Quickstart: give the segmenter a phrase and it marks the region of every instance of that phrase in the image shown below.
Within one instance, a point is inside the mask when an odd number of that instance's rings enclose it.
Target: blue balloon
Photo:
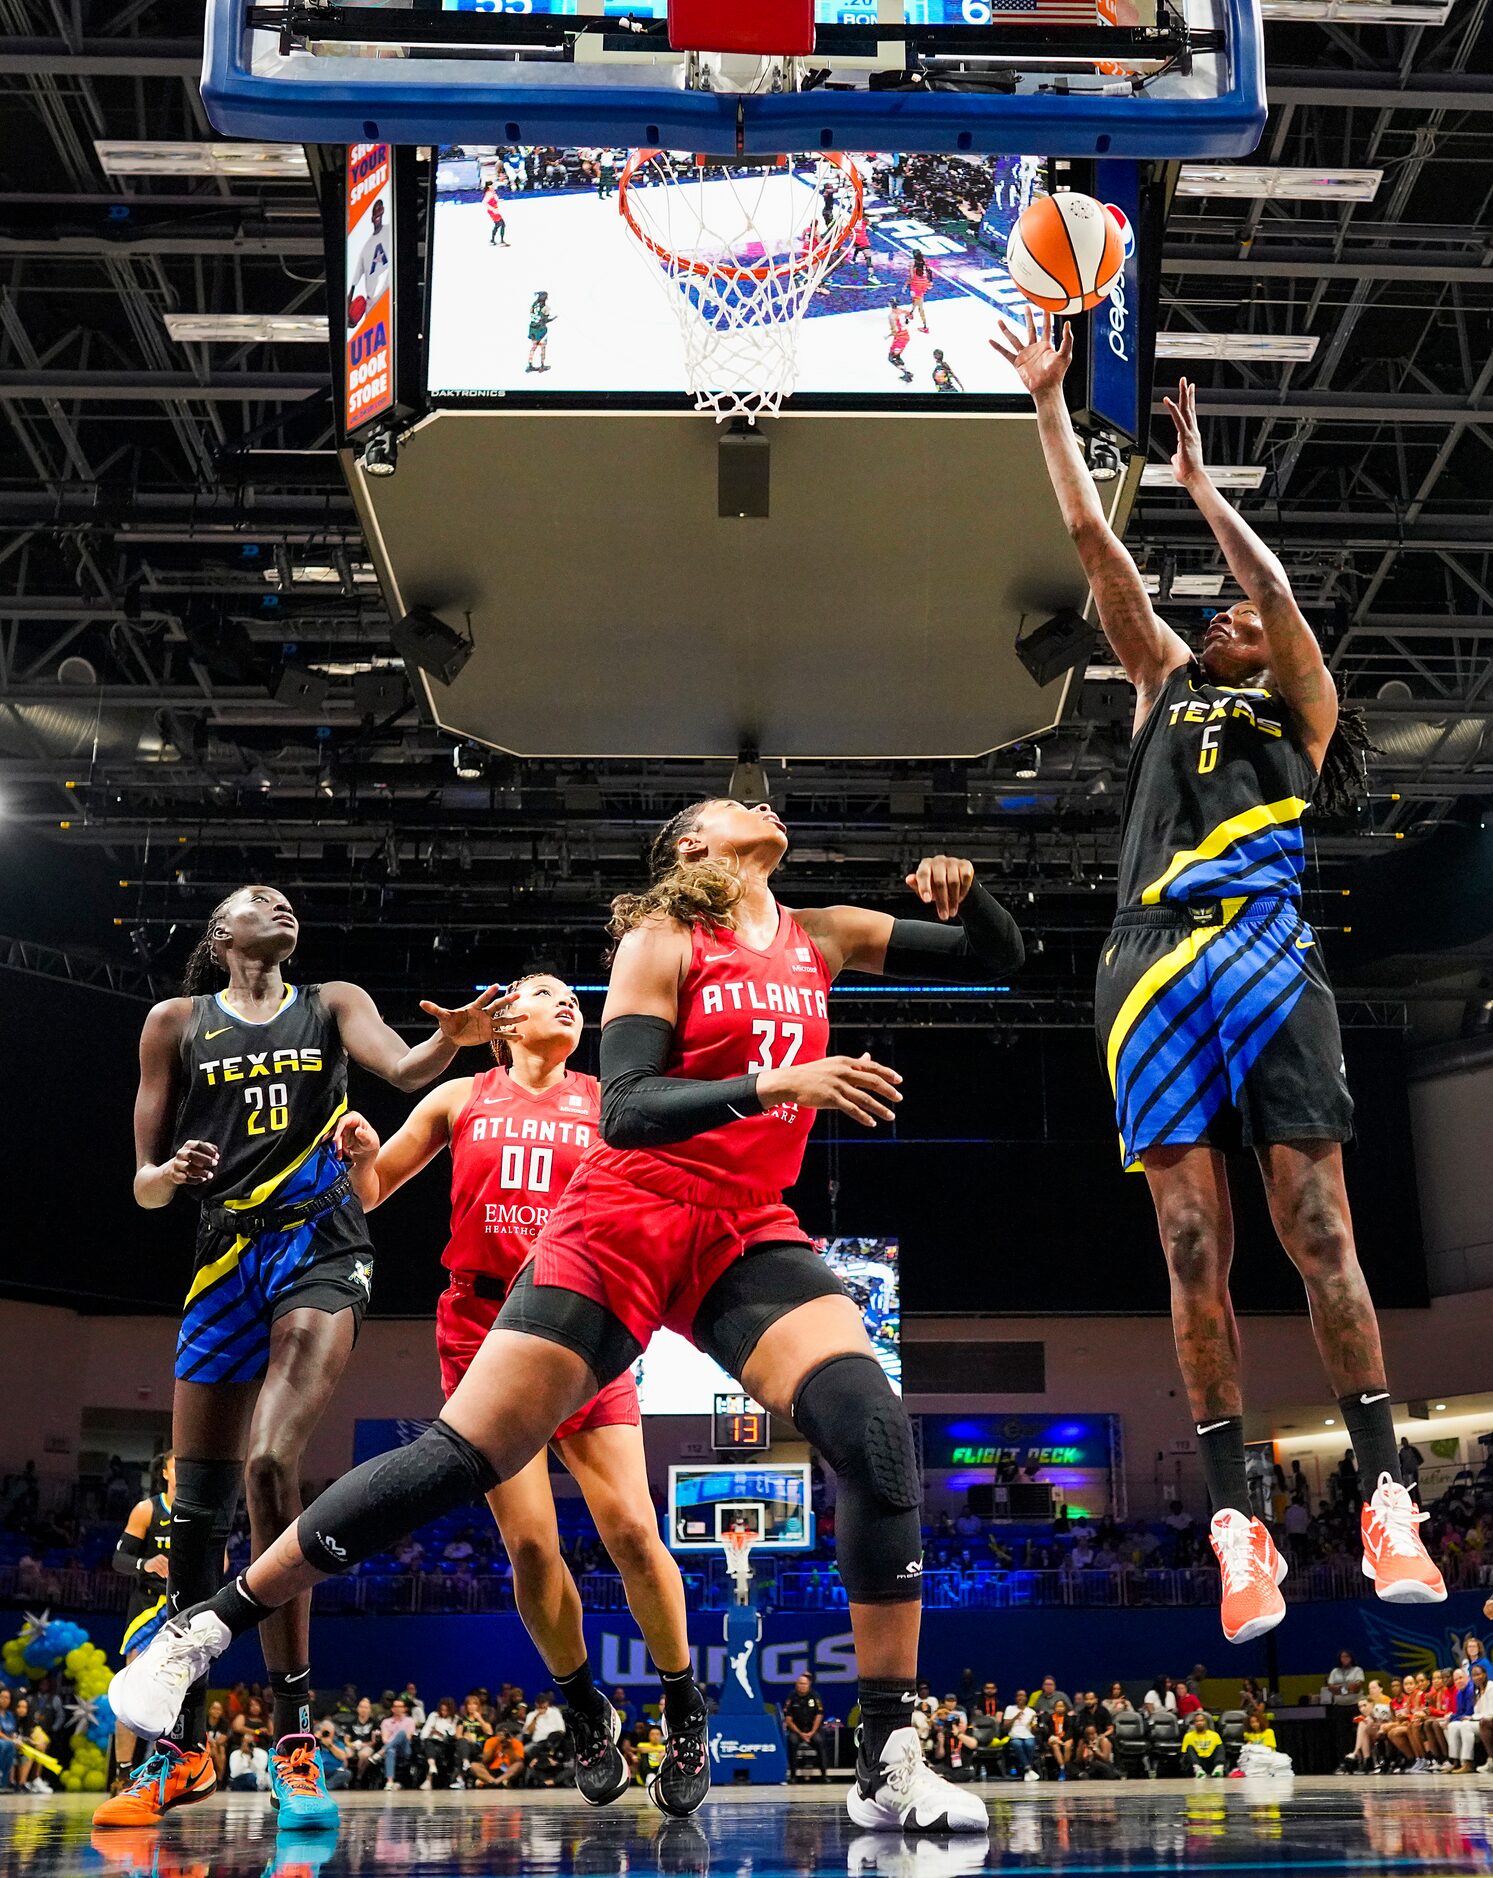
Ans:
[[[94,1700],[95,1725],[107,1735],[112,1734],[115,1720],[111,1704],[107,1695],[102,1695]]]

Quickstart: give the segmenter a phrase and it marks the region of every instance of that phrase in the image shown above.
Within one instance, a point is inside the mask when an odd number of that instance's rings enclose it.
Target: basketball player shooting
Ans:
[[[1279,1623],[1286,1566],[1265,1526],[1248,1511],[1238,1334],[1228,1288],[1234,1233],[1224,1151],[1235,1146],[1255,1151],[1277,1235],[1305,1284],[1316,1341],[1355,1452],[1362,1491],[1363,1570],[1389,1602],[1442,1602],[1447,1590],[1417,1531],[1423,1518],[1402,1483],[1375,1309],[1356,1255],[1340,1149],[1353,1127],[1334,997],[1301,905],[1302,818],[1313,798],[1331,814],[1361,795],[1363,734],[1355,715],[1344,722],[1334,684],[1280,562],[1218,490],[1205,471],[1193,387],[1184,379],[1166,404],[1178,431],[1172,471],[1207,521],[1245,599],[1213,616],[1198,656],[1152,609],[1134,562],[1108,524],[1073,431],[1061,389],[1074,350],[1070,325],[1056,344],[1050,315],[1040,335],[1030,312],[1024,341],[1008,328],[992,343],[1033,396],[1046,464],[1110,643],[1136,689],[1134,732],[1123,805],[1118,914],[1103,951],[1096,988],[1097,1039],[1113,1085],[1125,1164],[1146,1174],[1169,1268],[1175,1338],[1214,1509],[1210,1535],[1222,1574],[1224,1635],[1242,1643]]]

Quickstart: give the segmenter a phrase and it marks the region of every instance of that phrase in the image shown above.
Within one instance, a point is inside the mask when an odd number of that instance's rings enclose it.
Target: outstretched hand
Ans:
[[[906,876],[906,885],[925,903],[934,907],[940,919],[946,921],[956,916],[974,881],[975,875],[973,864],[968,859],[939,855],[922,859],[915,873]]]
[[[491,985],[465,1006],[453,1008],[442,1007],[430,1000],[422,1000],[419,1008],[435,1020],[446,1042],[454,1046],[489,1045],[495,1041],[519,1036],[524,1018],[508,1014],[508,1008],[514,1001],[516,993],[503,993],[501,986]]]
[[[1052,313],[1044,313],[1040,335],[1033,311],[1028,307],[1026,314],[1026,338],[999,320],[1001,339],[991,338],[989,343],[1016,371],[1024,386],[1034,397],[1054,391],[1061,387],[1073,354],[1073,331],[1071,321],[1064,325],[1058,341],[1054,343],[1054,321]]]
[[[1163,402],[1177,429],[1177,448],[1170,460],[1175,480],[1184,487],[1205,474],[1202,443],[1196,412],[1195,385],[1183,377],[1179,382],[1176,400],[1167,396]]]
[[[381,1146],[381,1140],[375,1128],[357,1111],[348,1111],[339,1121],[333,1133],[333,1150],[344,1163],[355,1166],[375,1158]]]

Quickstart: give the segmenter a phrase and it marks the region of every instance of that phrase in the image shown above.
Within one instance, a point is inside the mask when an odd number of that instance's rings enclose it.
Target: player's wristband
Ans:
[[[919,919],[895,919],[886,949],[883,974],[886,978],[954,983],[975,983],[994,975],[1006,976],[1020,969],[1025,959],[1023,939],[1014,917],[976,880],[971,886],[960,909],[958,926]]]
[[[682,1141],[761,1113],[756,1072],[719,1082],[687,1079],[663,1075],[673,1041],[673,1026],[661,1018],[640,1014],[625,1014],[607,1021],[600,1036],[601,1138],[615,1149],[645,1149]]]
[[[111,1561],[113,1571],[132,1578],[144,1570],[145,1538],[126,1532],[120,1537]]]

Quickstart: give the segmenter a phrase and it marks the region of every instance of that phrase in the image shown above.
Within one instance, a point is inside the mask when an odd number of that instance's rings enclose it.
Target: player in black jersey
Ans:
[[[167,1583],[169,1568],[171,1504],[175,1493],[175,1457],[168,1452],[162,1463],[163,1489],[135,1503],[111,1561],[114,1570],[129,1579],[130,1589],[120,1650],[125,1663],[147,1647],[168,1614]],[[115,1727],[114,1743],[117,1786],[130,1785],[136,1738],[122,1724]]]
[[[1236,1642],[1267,1632],[1285,1613],[1279,1587],[1287,1569],[1264,1526],[1248,1512],[1238,1336],[1228,1288],[1234,1229],[1223,1153],[1232,1145],[1256,1152],[1276,1232],[1304,1280],[1319,1350],[1338,1397],[1362,1478],[1364,1566],[1382,1596],[1397,1602],[1441,1601],[1446,1589],[1418,1536],[1419,1514],[1401,1482],[1378,1325],[1355,1249],[1341,1162],[1352,1116],[1333,996],[1300,904],[1301,819],[1314,795],[1333,807],[1349,801],[1362,774],[1330,675],[1279,561],[1213,485],[1204,467],[1192,387],[1184,380],[1168,406],[1178,430],[1172,469],[1207,521],[1246,599],[1213,617],[1198,656],[1152,609],[1133,561],[1109,527],[1073,432],[1061,389],[1072,351],[1071,327],[1055,346],[1050,317],[1040,337],[1029,313],[1026,337],[992,341],[1033,395],[1047,466],[1093,593],[1102,627],[1138,693],[1124,802],[1118,914],[1100,963],[1095,997],[1100,1049],[1114,1087],[1123,1160],[1148,1178],[1169,1267],[1176,1343],[1215,1511],[1210,1533],[1223,1577],[1223,1629]]]
[[[187,966],[183,996],[155,1005],[144,1024],[135,1119],[137,1203],[158,1209],[187,1187],[201,1202],[196,1261],[178,1344],[172,1421],[178,1483],[171,1519],[170,1600],[172,1610],[196,1603],[219,1583],[224,1543],[244,1481],[255,1557],[298,1512],[301,1455],[350,1356],[370,1292],[373,1259],[362,1214],[332,1140],[345,1108],[348,1057],[404,1091],[420,1089],[447,1069],[460,1047],[508,1034],[497,987],[457,1010],[422,1003],[438,1028],[414,1047],[387,1026],[365,990],[346,982],[290,986],[281,975],[300,934],[295,914],[282,892],[255,884],[238,890],[216,908]],[[309,1729],[309,1598],[282,1610],[263,1638],[273,1697],[272,1795],[283,1826],[324,1824],[330,1809]],[[213,1790],[215,1776],[204,1746],[205,1686],[195,1690],[170,1741],[140,1767],[131,1786],[99,1808],[96,1823],[137,1825]]]

